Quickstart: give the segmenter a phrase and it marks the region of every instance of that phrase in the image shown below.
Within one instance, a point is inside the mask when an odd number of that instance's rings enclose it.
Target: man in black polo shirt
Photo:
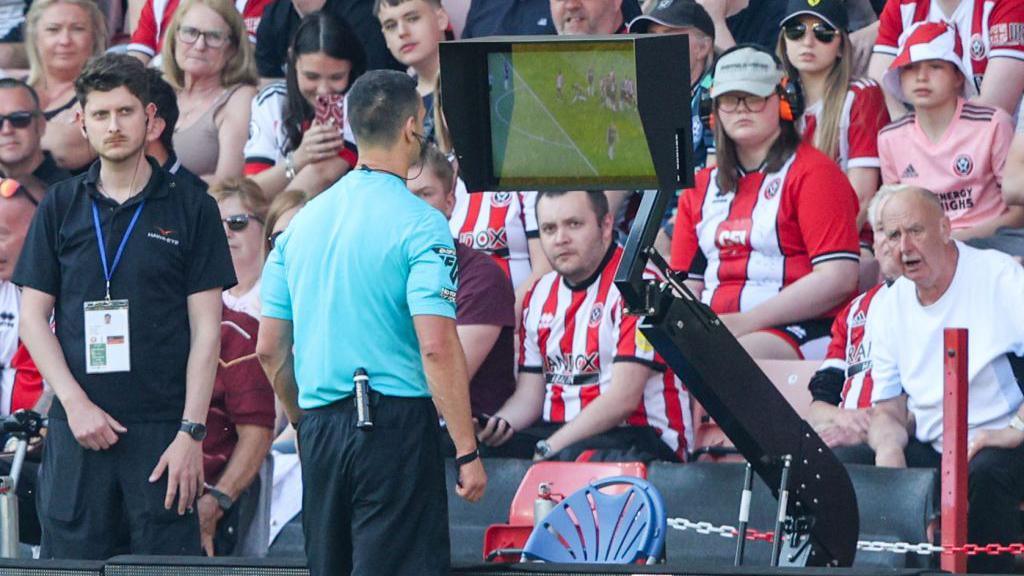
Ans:
[[[23,81],[12,78],[1,78],[0,83],[0,173],[23,184],[36,202],[42,197],[48,187],[70,177],[70,173],[58,166],[50,154],[42,149],[40,143],[45,131],[46,121],[40,109],[39,97],[34,89]]]
[[[153,122],[148,126],[145,154],[155,159],[164,170],[188,181],[192,185],[204,191],[208,188],[207,183],[183,166],[177,157],[173,145],[173,136],[179,116],[177,96],[172,86],[164,80],[161,71],[155,68],[147,67],[146,72],[149,83],[150,102],[156,107]]]
[[[218,356],[222,290],[236,283],[227,244],[214,200],[144,156],[146,131],[155,111],[148,97],[148,82],[141,63],[126,55],[104,55],[89,62],[74,85],[83,110],[82,129],[100,158],[86,173],[55,185],[39,205],[13,279],[23,288],[21,337],[57,398],[50,412],[49,427],[39,479],[39,507],[43,557],[98,559],[112,555],[123,518],[127,518],[131,552],[142,554],[200,554],[199,524],[192,506],[203,485],[201,445]],[[55,314],[56,335],[49,328],[50,313]]]

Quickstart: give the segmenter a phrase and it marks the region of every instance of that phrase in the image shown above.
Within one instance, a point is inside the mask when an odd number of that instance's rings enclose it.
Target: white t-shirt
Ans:
[[[231,310],[247,314],[257,319],[261,317],[260,292],[261,284],[258,280],[255,285],[246,293],[241,296],[234,296],[227,290],[222,291],[222,297],[223,305]]]
[[[0,281],[0,415],[9,415],[15,376],[15,372],[10,366],[13,357],[17,350],[19,341],[18,332],[20,297],[20,291],[16,285],[7,281]]]
[[[981,429],[996,429],[1005,427],[1024,399],[1007,355],[1024,356],[1024,308],[1020,305],[1024,291],[1024,268],[1007,255],[993,250],[978,250],[957,242],[959,257],[952,283],[938,301],[928,306],[921,306],[914,284],[903,276],[873,303],[867,325],[873,336],[871,355],[874,386],[872,401],[877,402],[893,398],[905,391],[908,396],[908,408],[916,417],[916,438],[941,451],[943,424],[943,329],[948,328],[968,328],[968,438]]]

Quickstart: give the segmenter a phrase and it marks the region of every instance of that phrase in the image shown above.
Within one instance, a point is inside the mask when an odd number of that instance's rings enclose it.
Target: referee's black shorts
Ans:
[[[405,398],[373,395],[373,431],[361,431],[355,427],[356,417],[353,401],[347,398],[329,406],[308,411],[298,423],[298,441],[303,483],[303,526],[308,565],[312,576],[358,575],[363,576],[415,575],[420,576],[447,575],[450,563],[446,487],[438,436],[440,428],[435,408],[430,398]]]
[[[121,434],[117,443],[107,450],[93,451],[82,447],[74,437],[66,420],[50,418],[38,480],[37,505],[42,532],[41,558],[93,559],[102,560],[122,551],[126,521],[130,534],[130,553],[150,555],[197,555],[201,553],[198,518],[193,511],[178,516],[176,500],[171,510],[164,509],[168,472],[164,473],[156,483],[149,483],[148,478],[161,456],[178,432],[180,422],[127,423],[128,432]]]

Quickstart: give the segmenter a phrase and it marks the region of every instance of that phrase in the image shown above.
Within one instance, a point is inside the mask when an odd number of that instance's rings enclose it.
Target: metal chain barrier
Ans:
[[[970,544],[959,546],[940,546],[925,542],[919,543],[872,541],[860,540],[857,545],[858,550],[868,552],[887,552],[899,554],[909,554],[928,555],[936,553],[949,555],[961,553],[970,556],[982,554],[989,555],[1011,554],[1016,555],[1024,555],[1024,543],[1015,543],[1007,545],[993,544],[984,545]],[[709,522],[693,522],[687,518],[667,518],[668,527],[681,531],[692,530],[700,534],[717,535],[726,538],[736,538],[739,532],[738,528],[728,525],[715,526]],[[770,542],[774,540],[774,532],[764,532],[747,528],[746,540]]]

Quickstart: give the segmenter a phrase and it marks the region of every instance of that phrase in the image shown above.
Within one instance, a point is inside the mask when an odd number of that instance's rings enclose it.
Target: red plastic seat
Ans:
[[[524,476],[511,502],[508,523],[491,525],[487,529],[484,536],[483,555],[485,560],[500,562],[518,562],[520,551],[534,527],[533,507],[538,494],[538,487],[542,482],[550,485],[553,497],[563,498],[597,479],[614,476],[632,476],[647,479],[647,468],[642,462],[560,462],[547,461],[534,464]],[[629,487],[617,487],[618,492]],[[502,555],[501,550],[512,551]]]

